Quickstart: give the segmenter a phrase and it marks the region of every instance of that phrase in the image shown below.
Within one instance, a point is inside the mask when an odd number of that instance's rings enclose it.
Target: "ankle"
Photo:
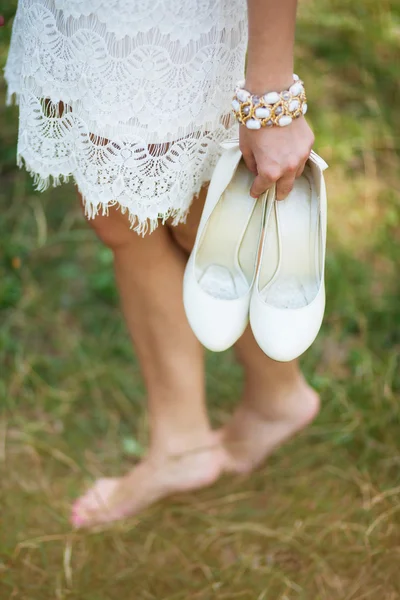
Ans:
[[[245,383],[246,395],[257,397],[261,395],[278,398],[286,398],[293,394],[298,394],[301,389],[309,387],[304,377],[299,369],[295,371],[285,374],[254,371],[246,371]]]
[[[301,374],[296,380],[283,382],[270,381],[264,386],[246,382],[244,393],[243,407],[257,415],[260,418],[267,420],[285,420],[292,419],[296,420],[304,415],[306,417],[309,413],[312,418],[318,413],[320,403],[318,394],[309,386]]]
[[[151,438],[150,449],[149,454],[154,457],[176,456],[202,449],[212,449],[216,444],[215,435],[209,427],[200,429],[188,428],[182,432],[175,429],[173,433],[170,431],[152,431]]]

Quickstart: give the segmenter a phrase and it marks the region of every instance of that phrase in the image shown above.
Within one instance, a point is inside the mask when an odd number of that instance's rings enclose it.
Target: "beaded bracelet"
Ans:
[[[232,101],[233,112],[238,122],[250,129],[260,129],[261,127],[286,126],[307,112],[307,101],[303,83],[295,73],[293,76],[293,83],[288,90],[280,92],[269,92],[261,96],[252,94],[243,88],[244,82],[239,82],[235,90],[235,95]]]

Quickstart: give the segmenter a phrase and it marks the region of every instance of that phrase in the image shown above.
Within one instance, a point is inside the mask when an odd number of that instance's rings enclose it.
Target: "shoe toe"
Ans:
[[[252,298],[250,313],[250,322],[255,339],[265,354],[276,361],[289,362],[301,356],[311,345],[317,336],[323,320],[325,297],[322,289],[320,295],[309,305],[300,309],[282,309],[262,303],[259,298]]]
[[[193,332],[203,345],[210,350],[217,352],[226,350],[236,342],[243,333],[248,323],[250,294],[238,298],[228,300],[217,298],[203,290],[196,280],[193,274],[186,273],[185,278],[183,299],[186,315]]]

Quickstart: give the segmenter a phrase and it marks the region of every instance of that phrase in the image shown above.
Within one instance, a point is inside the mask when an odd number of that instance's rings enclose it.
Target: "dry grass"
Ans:
[[[68,525],[69,504],[91,477],[124,471],[146,443],[145,392],[118,309],[109,255],[84,225],[70,186],[50,191],[42,197],[33,192],[28,176],[14,169],[16,110],[1,109],[2,139],[1,159],[0,220],[0,600],[117,600],[235,600],[399,600],[400,527],[399,358],[400,339],[399,266],[399,125],[394,97],[398,96],[398,50],[400,22],[399,6],[385,2],[332,0],[308,1],[300,10],[298,55],[314,106],[310,115],[317,134],[317,149],[332,165],[327,173],[331,211],[328,265],[328,310],[322,333],[303,361],[306,376],[323,396],[323,412],[309,430],[275,454],[265,467],[247,479],[226,477],[213,488],[166,501],[140,516],[102,531],[75,534]],[[240,395],[241,375],[230,354],[208,356],[208,386],[210,407],[215,423],[223,421]],[[2,41],[0,59],[4,61],[6,49]]]

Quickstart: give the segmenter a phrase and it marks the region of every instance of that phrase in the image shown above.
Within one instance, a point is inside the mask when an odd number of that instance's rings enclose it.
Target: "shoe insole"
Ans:
[[[254,176],[241,161],[232,180],[222,195],[211,216],[206,227],[197,253],[196,270],[199,283],[203,289],[213,296],[223,299],[236,299],[247,292],[253,278],[261,224],[261,216],[260,209],[255,210],[258,201],[250,196],[250,189]],[[247,229],[252,230],[252,235],[247,235]],[[256,227],[258,231],[258,236],[253,234]]]
[[[319,202],[312,181],[310,169],[306,167],[303,175],[295,181],[294,188],[285,200],[275,202],[272,215],[269,220],[266,240],[270,239],[264,251],[263,261],[269,274],[260,280],[264,286],[261,293],[265,302],[279,308],[300,308],[309,304],[316,296],[320,281],[318,256],[319,244]],[[271,271],[271,264],[275,271]]]

